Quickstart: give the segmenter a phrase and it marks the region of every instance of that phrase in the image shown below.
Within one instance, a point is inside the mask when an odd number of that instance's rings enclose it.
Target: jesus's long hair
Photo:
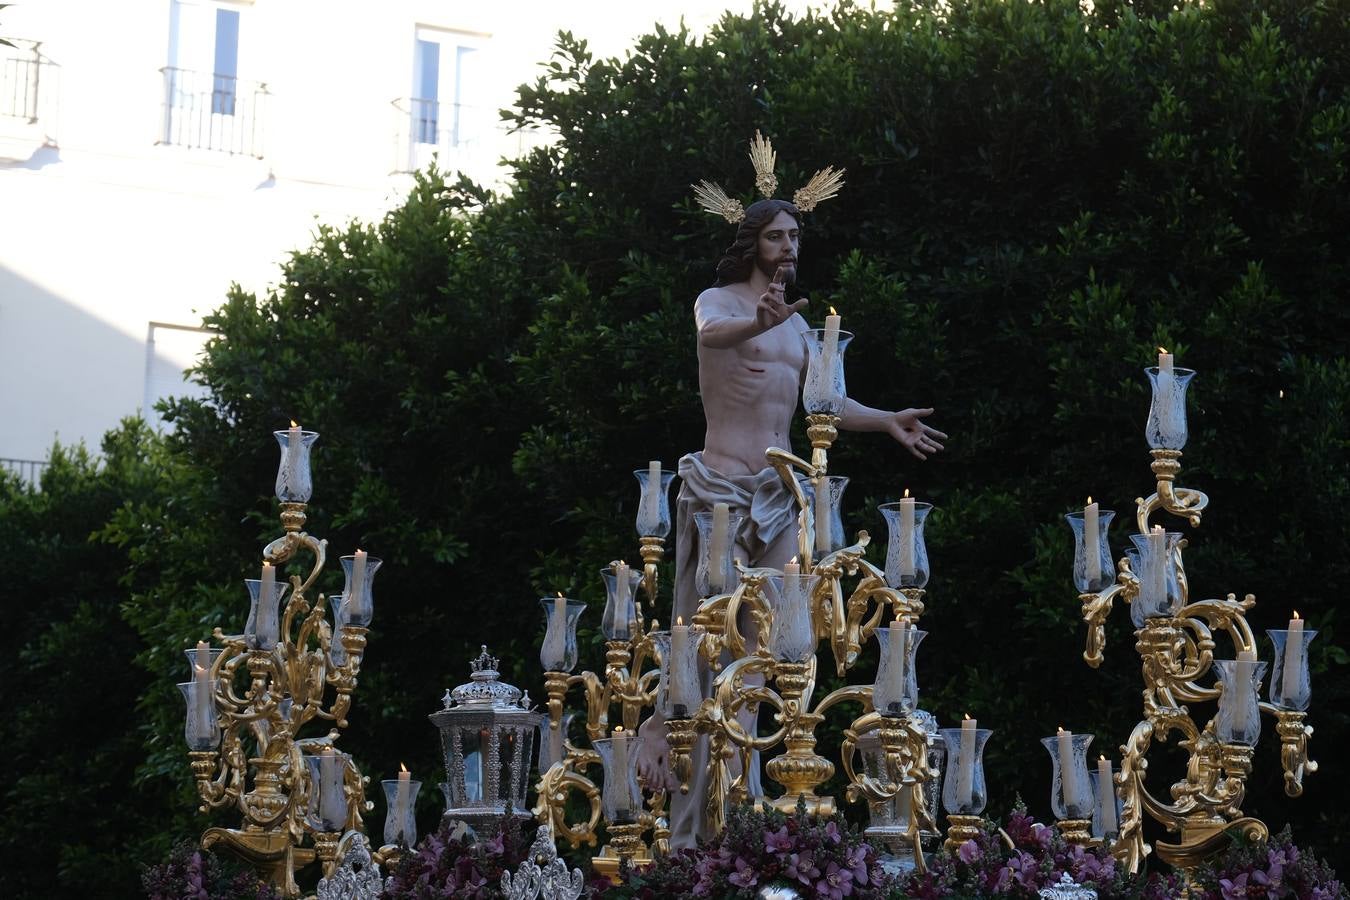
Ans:
[[[801,213],[795,205],[787,201],[776,199],[762,199],[750,205],[738,227],[734,241],[717,263],[714,287],[722,287],[748,280],[754,269],[757,252],[757,241],[760,231],[774,219],[779,212],[787,212],[797,222],[799,229],[801,224]]]

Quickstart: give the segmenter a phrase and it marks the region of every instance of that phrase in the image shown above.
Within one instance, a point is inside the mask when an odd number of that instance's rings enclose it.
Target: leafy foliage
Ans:
[[[193,843],[185,842],[176,846],[168,859],[159,865],[146,868],[142,876],[142,886],[148,900],[281,900],[281,894],[273,887],[259,880],[257,873],[240,862],[220,858],[207,851],[200,850]]]
[[[308,528],[343,553],[359,546],[386,559],[360,688],[344,743],[367,773],[438,769],[436,742],[423,717],[485,639],[502,658],[505,677],[537,686],[538,597],[560,590],[597,604],[596,567],[633,544],[634,468],[698,448],[702,439],[690,306],[731,234],[696,208],[688,184],[709,177],[750,198],[746,142],[757,127],[774,138],[785,192],[826,164],[848,167],[845,192],[806,218],[801,273],[813,322],[833,303],[857,335],[848,358],[851,391],[871,406],[935,406],[950,449],[921,468],[880,435],[843,435],[831,468],[851,477],[846,524],[882,533],[875,505],[908,489],[937,505],[928,530],[932,569],[922,667],[925,707],[952,721],[967,710],[997,729],[987,763],[997,813],[1021,791],[1046,797],[1050,770],[1034,740],[1058,724],[1095,733],[1109,754],[1139,714],[1139,678],[1123,611],[1112,618],[1104,667],[1084,670],[1063,513],[1091,496],[1118,510],[1112,546],[1124,546],[1131,499],[1152,489],[1141,431],[1148,399],[1140,371],[1161,343],[1198,372],[1181,483],[1207,491],[1212,506],[1186,554],[1193,596],[1256,593],[1254,628],[1280,627],[1295,606],[1313,625],[1315,756],[1346,741],[1350,718],[1338,590],[1350,580],[1346,333],[1350,333],[1350,4],[1345,0],[1224,0],[1218,3],[906,0],[882,11],[850,5],[794,18],[770,2],[723,20],[706,38],[656,29],[621,59],[597,59],[569,33],[507,117],[556,129],[559,141],[514,163],[515,188],[503,197],[429,171],[381,222],[322,225],[265,297],[233,289],[207,322],[219,332],[197,374],[211,395],[166,409],[176,428],[161,445],[130,429],[118,433],[156,473],[141,483],[92,467],[71,507],[5,488],[0,527],[42,561],[14,580],[3,687],[20,717],[26,800],[5,802],[14,841],[52,790],[71,814],[46,847],[69,860],[136,835],[159,846],[211,820],[193,814],[175,690],[183,649],[218,625],[237,631],[246,607],[237,580],[255,571],[262,544],[279,532],[270,493],[277,451],[266,434],[292,418],[321,432]],[[1346,856],[1346,779],[1314,774],[1302,802],[1285,798],[1273,736],[1259,748],[1245,808],[1342,861]],[[72,699],[68,670],[42,669],[41,635],[59,626],[80,651],[138,663],[99,708],[135,712],[141,731],[100,727]],[[123,791],[133,769],[138,801],[100,812],[96,838],[86,832],[86,782],[63,777],[36,791],[58,721],[106,736],[98,773]],[[1164,798],[1181,754],[1165,745],[1149,769],[1151,787]],[[596,614],[585,617],[583,666],[603,666]],[[107,591],[85,621],[75,616],[92,583]],[[155,826],[135,817],[141,796],[165,813]],[[13,697],[30,668],[50,689]],[[40,594],[52,614],[24,610]]]

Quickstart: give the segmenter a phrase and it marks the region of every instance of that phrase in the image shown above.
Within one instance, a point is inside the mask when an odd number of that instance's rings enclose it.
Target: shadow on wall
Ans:
[[[105,432],[116,426],[122,417],[136,413],[143,401],[146,370],[145,338],[137,338],[0,264],[0,458],[44,460],[55,438],[68,445],[82,441],[97,449]],[[134,327],[145,329],[146,323],[133,323]]]

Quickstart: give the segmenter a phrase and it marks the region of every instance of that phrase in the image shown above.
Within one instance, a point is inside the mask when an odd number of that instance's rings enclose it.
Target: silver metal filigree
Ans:
[[[1038,896],[1047,900],[1097,900],[1098,895],[1095,889],[1082,886],[1075,882],[1068,873],[1063,873],[1060,880],[1056,885],[1041,889]]]
[[[558,858],[551,829],[547,824],[539,828],[527,858],[513,877],[509,871],[503,874],[501,882],[503,892],[509,900],[578,900],[584,888],[584,880],[580,869],[575,869],[569,874],[565,862]]]
[[[340,862],[332,877],[320,879],[317,890],[317,900],[375,900],[382,894],[382,881],[379,867],[373,862],[366,837],[358,831],[348,831],[339,842]]]

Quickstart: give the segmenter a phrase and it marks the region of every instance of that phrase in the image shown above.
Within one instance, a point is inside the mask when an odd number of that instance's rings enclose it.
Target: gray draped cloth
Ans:
[[[731,514],[744,517],[734,537],[738,555],[747,566],[759,565],[768,548],[786,532],[796,535],[797,507],[791,493],[775,470],[769,467],[753,475],[725,476],[704,464],[701,451],[681,457],[677,467],[682,484],[677,497],[674,614],[691,623],[700,601],[695,582],[699,549],[699,536],[693,513],[712,510],[715,503],[727,503]],[[696,841],[713,838],[703,812],[707,790],[706,768],[708,756],[707,738],[700,736],[693,750],[690,793],[671,792],[670,804],[671,847],[677,849],[696,846]],[[746,786],[751,797],[762,795],[757,751]],[[713,678],[706,668],[701,673],[704,696],[708,696]]]

